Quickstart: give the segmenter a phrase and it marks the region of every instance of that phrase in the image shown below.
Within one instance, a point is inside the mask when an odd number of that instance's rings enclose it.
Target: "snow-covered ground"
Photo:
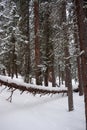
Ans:
[[[14,92],[13,98],[13,102],[11,103],[10,103],[6,100],[10,95],[9,91],[8,90],[4,90],[1,94],[0,92],[0,130],[85,130],[85,123],[84,104],[84,100],[83,96],[78,96],[78,93],[74,93],[74,111],[70,112],[68,112],[68,100],[66,95],[62,96],[63,95],[55,95],[51,97],[47,95],[41,97],[38,95],[34,96],[30,94],[23,93],[23,95],[20,95],[20,93],[18,90]],[[3,87],[1,87],[0,90],[1,91]]]
[[[16,83],[18,85],[24,86],[28,88],[29,87],[40,89],[48,90],[52,91],[53,89],[54,91],[61,90],[67,90],[67,88],[65,86],[65,81],[63,84],[62,83],[60,87],[56,86],[58,87],[52,87],[52,83],[50,81],[49,83],[49,87],[45,87],[43,83],[43,86],[37,85],[35,83],[35,79],[32,80],[32,84],[27,83],[29,84],[25,83],[24,83],[23,79],[20,75],[17,79],[15,76],[12,80],[11,77],[0,75],[0,79],[6,82],[11,83]],[[73,81],[72,79],[73,89],[78,87],[78,82],[75,83],[74,79]],[[58,78],[56,81],[57,85],[59,84]]]

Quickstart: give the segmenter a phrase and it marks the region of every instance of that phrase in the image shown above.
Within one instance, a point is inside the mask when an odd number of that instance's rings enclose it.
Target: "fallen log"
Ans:
[[[22,92],[32,93],[33,95],[40,94],[40,96],[48,94],[50,95],[51,93],[51,95],[56,94],[62,93],[64,96],[65,92],[68,96],[68,91],[66,90],[57,90],[58,88],[55,90],[51,89],[53,90],[48,89],[48,87],[44,87],[42,88],[38,86],[38,87],[35,86],[31,84],[23,83],[23,86],[22,83],[15,83],[14,80],[11,80],[11,82],[8,78],[6,79],[5,75],[3,79],[3,76],[0,76],[0,82],[1,86],[4,85],[6,89],[6,87],[10,88],[8,89],[11,90],[11,94],[9,98],[6,100],[9,100],[11,103],[12,99],[12,96],[14,91],[16,90],[20,90],[21,93],[20,94],[24,93]],[[77,92],[77,88],[72,91],[76,92],[74,91],[76,90]]]
[[[27,87],[23,85],[19,85],[15,83],[9,83],[8,81],[4,81],[0,79],[0,84],[3,85],[4,85],[10,88],[10,89],[14,89],[12,88],[20,90],[22,92],[26,91],[33,94],[33,95],[40,94],[56,94],[59,93],[57,94],[62,93],[67,93],[67,90],[50,90],[38,88],[34,87],[36,88],[30,87],[32,86]]]

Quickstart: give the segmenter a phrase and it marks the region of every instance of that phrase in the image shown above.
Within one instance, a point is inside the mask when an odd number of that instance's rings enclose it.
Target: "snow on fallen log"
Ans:
[[[22,80],[21,82],[18,80],[12,79],[9,77],[0,75],[0,83],[2,85],[0,86],[5,85],[5,89],[7,85],[7,87],[11,90],[11,96],[7,99],[11,101],[10,102],[12,101],[12,96],[14,91],[18,89],[19,90],[21,91],[21,94],[26,91],[28,93],[32,93],[34,95],[38,94],[42,95],[49,94],[55,94],[64,93],[62,94],[67,93],[68,93],[67,89],[66,88],[63,90],[62,90],[57,87],[50,87],[52,88],[48,87],[42,86],[32,84],[24,83]]]
[[[48,94],[54,93],[52,94],[61,93],[67,93],[67,92],[66,88],[65,90],[58,90],[58,87],[55,88],[54,86],[53,88],[51,87],[52,88],[48,87],[42,86],[31,84],[18,81],[14,79],[10,79],[12,78],[5,76],[1,76],[0,74],[0,82],[1,84],[6,86],[10,88],[20,89],[18,90],[23,91],[27,91],[34,94],[44,94],[42,93],[46,94],[50,93]]]

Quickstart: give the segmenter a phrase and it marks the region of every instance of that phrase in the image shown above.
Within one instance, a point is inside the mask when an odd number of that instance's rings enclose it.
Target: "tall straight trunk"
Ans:
[[[63,12],[62,13],[63,30],[65,31],[63,32],[64,38],[64,42],[65,40],[64,45],[65,60],[65,84],[68,89],[68,101],[69,111],[72,111],[73,109],[73,98],[72,83],[71,70],[71,66],[69,56],[70,56],[69,51],[69,42],[68,35],[67,31],[68,33],[68,28],[66,22],[67,24],[66,13],[66,2],[62,2],[63,11],[62,9]]]
[[[81,56],[80,58],[78,55],[77,60],[78,74],[78,79],[79,85],[78,86],[79,90],[79,94],[80,96],[83,95],[83,87],[82,74],[81,60]],[[80,48],[79,43],[79,39],[77,25],[76,12],[74,9],[74,35],[75,43],[76,55],[77,53],[77,52]]]
[[[46,70],[44,76],[44,83],[47,88],[48,84],[48,67],[46,65]]]
[[[35,69],[36,73],[35,71],[36,75],[35,73],[36,77],[36,83],[37,85],[41,85],[42,84],[41,79],[41,71],[39,66],[40,64],[40,49],[39,36],[39,4],[38,0],[34,0],[34,24],[35,28],[34,26],[35,32],[35,66],[36,68]]]
[[[12,74],[12,78],[13,78],[15,74],[16,78],[18,78],[18,72],[17,59],[17,54],[14,52],[16,52],[15,45],[14,43],[13,47],[12,54],[13,59],[12,57],[12,70],[13,70]]]
[[[69,52],[69,48],[68,45],[65,45],[64,49],[65,57],[65,84],[68,89],[68,101],[69,111],[72,111],[73,109],[73,97],[72,84],[71,70],[71,68],[70,59],[66,57],[69,57],[70,56]],[[67,44],[67,43],[66,42],[66,44]]]
[[[24,75],[24,81],[28,83],[29,81],[30,67],[30,37],[29,22],[29,1],[31,0],[21,0],[20,3],[20,11],[21,21],[19,27],[20,25],[20,28],[21,32],[24,37],[23,41],[24,39],[24,46],[23,44],[24,48],[24,68],[23,69],[24,73],[23,71]]]
[[[10,65],[11,61],[11,56],[9,51],[8,57],[9,56],[8,64],[7,73],[8,71],[8,76],[11,76],[11,63]]]
[[[12,61],[11,70],[11,78],[13,78],[15,73],[15,63],[14,59],[15,49],[15,45],[13,45],[12,54],[12,56],[11,61],[12,59],[11,63]],[[13,44],[15,44],[14,42]]]
[[[59,87],[61,84],[61,75],[60,72],[61,74],[60,69],[60,65],[58,65],[58,70],[59,82]]]
[[[54,53],[53,44],[51,42],[50,45],[51,43],[50,47],[51,51],[50,55],[52,56],[50,56],[51,66],[52,78],[52,87],[56,87],[56,82],[55,75],[54,62]]]
[[[82,74],[83,85],[84,91],[84,96],[85,106],[85,110],[86,124],[86,130],[87,130],[87,19],[86,21],[87,17],[87,7],[86,9],[87,5],[85,2],[87,1],[83,0],[78,1],[80,0],[75,0],[76,9],[77,15],[78,25],[79,33],[80,47],[80,51],[84,53],[81,55],[81,59],[82,71],[83,69]],[[84,5],[84,10],[83,7],[83,3]]]
[[[61,80],[63,86],[64,76],[64,71],[61,71]]]
[[[50,17],[50,5],[49,7],[50,3],[48,0],[45,0],[48,2],[45,7],[44,23],[44,33],[45,41],[44,39],[45,47],[45,61],[46,69],[44,77],[45,75],[45,86],[48,86],[48,83],[50,75],[51,73],[51,78],[52,86],[55,87],[56,85],[55,77],[54,64],[54,55],[53,51],[54,53],[52,41],[50,41],[51,33],[51,25],[49,17]]]
[[[49,31],[49,5],[47,2],[47,6],[44,8],[46,8],[46,12],[44,18],[45,16],[44,28],[45,42],[45,57],[46,67],[45,76],[44,74],[45,77],[45,81],[44,79],[45,85],[46,86],[48,86],[49,72],[49,62],[48,64],[49,60],[49,36],[50,38]]]
[[[16,79],[18,77],[17,70],[17,55],[14,53],[16,52],[15,47],[15,41],[16,43],[14,33],[12,33],[11,37],[11,41],[12,47],[10,48],[12,48],[11,52],[12,50],[11,54],[10,58],[11,57],[10,61],[11,59],[10,65],[11,63],[11,78],[15,77],[13,76],[16,75]]]
[[[78,72],[78,79],[79,85],[78,86],[79,90],[79,94],[80,96],[83,95],[83,87],[82,76],[82,72],[81,61],[81,57],[78,56],[77,58],[77,62]],[[75,38],[76,50],[80,49],[79,48],[79,46],[78,43],[79,45],[78,40],[78,35],[76,34],[77,32],[76,30],[74,34],[75,36]]]
[[[54,63],[53,61],[52,70],[52,87],[56,87],[56,83],[55,74],[54,67]]]
[[[78,84],[79,91],[79,95],[82,96],[83,94],[83,88],[82,75],[82,71],[81,67],[82,69],[81,64],[81,58],[79,57],[77,57],[77,61],[78,71],[78,76],[79,86]]]

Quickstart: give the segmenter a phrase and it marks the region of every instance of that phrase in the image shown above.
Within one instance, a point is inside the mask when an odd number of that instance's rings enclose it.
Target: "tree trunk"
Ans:
[[[15,44],[16,40],[15,39],[14,32],[12,32],[11,38],[11,42],[12,46],[11,47],[12,49],[10,53],[11,53],[11,64],[10,62],[11,66],[11,78],[13,78],[15,74],[17,74],[16,70],[17,66],[16,61],[17,63],[17,57],[15,53],[16,49],[15,51]]]
[[[44,24],[44,28],[45,42],[45,60],[46,64],[45,67],[46,65],[45,78],[45,86],[48,86],[49,72],[49,48],[50,50],[49,45],[49,36],[50,38],[49,33],[49,4],[48,2],[45,8],[46,9],[45,13],[45,17],[44,15],[45,19]]]
[[[24,81],[28,83],[29,81],[30,67],[30,38],[29,23],[29,1],[31,0],[21,0],[20,3],[20,11],[21,21],[19,27],[20,25],[20,29],[22,33],[22,35],[24,36],[23,43],[24,41],[24,69],[23,67],[24,71]],[[23,60],[23,57],[21,57],[22,58]]]
[[[84,53],[81,55],[81,59],[82,71],[83,69],[82,74],[83,86],[84,90],[84,94],[85,106],[85,110],[86,124],[86,130],[87,130],[87,19],[86,21],[87,17],[87,7],[86,9],[87,5],[87,4],[85,0],[82,0],[78,1],[80,0],[75,0],[76,9],[77,15],[78,25],[79,33],[80,47],[80,51]],[[84,5],[84,10],[83,7],[83,3]]]
[[[79,86],[78,84],[79,91],[79,95],[82,96],[83,94],[83,88],[82,75],[82,71],[81,67],[82,69],[81,65],[81,61],[80,57],[77,57],[77,61],[78,71],[78,76]]]
[[[63,86],[64,76],[64,71],[61,71],[61,80]]]
[[[70,64],[70,61],[69,58],[67,59],[67,57],[69,57],[70,54],[69,54],[69,48],[68,45],[66,45],[65,49],[64,49],[64,52],[65,52],[65,57],[66,59],[65,59],[65,84],[68,89],[68,106],[69,106],[69,111],[72,111],[73,110],[73,91],[72,91],[72,81],[71,80],[72,80],[72,77],[71,77],[71,64]],[[67,43],[66,43],[67,44]]]
[[[45,64],[46,68],[45,75],[45,86],[48,86],[49,75],[51,72],[51,78],[52,86],[55,87],[56,85],[55,81],[56,82],[55,78],[54,63],[54,51],[52,41],[50,40],[51,34],[51,30],[50,15],[50,2],[47,0],[48,3],[45,5],[45,9],[44,22],[44,33],[45,41],[44,39],[45,47]]]
[[[35,32],[35,65],[36,69],[35,67],[36,75],[36,84],[38,85],[42,85],[41,76],[41,70],[39,64],[40,66],[40,49],[39,36],[39,7],[38,0],[34,0],[34,22],[35,28],[34,26]]]
[[[44,75],[44,81],[46,88],[48,85],[48,66],[45,67],[47,67]]]
[[[63,36],[64,34],[64,46],[65,60],[65,84],[68,89],[68,101],[69,111],[72,111],[73,109],[73,97],[72,84],[71,69],[70,59],[69,56],[70,56],[69,51],[69,43],[68,34],[68,30],[66,16],[66,2],[62,2],[63,11],[62,9],[63,12],[62,13],[63,30],[64,32]]]
[[[59,87],[61,84],[61,78],[60,69],[60,65],[58,65],[58,70],[59,76],[58,74],[59,78]]]
[[[78,86],[79,90],[79,94],[80,96],[83,95],[83,87],[82,76],[82,72],[81,61],[81,57],[78,56],[77,59],[78,75],[78,79],[79,85]],[[79,39],[77,25],[76,12],[74,9],[74,32],[75,44],[76,54],[78,54],[77,51],[79,51],[80,48],[79,43]]]
[[[54,66],[52,64],[52,87],[56,87],[56,82],[55,75]],[[53,63],[54,65],[54,62]]]

